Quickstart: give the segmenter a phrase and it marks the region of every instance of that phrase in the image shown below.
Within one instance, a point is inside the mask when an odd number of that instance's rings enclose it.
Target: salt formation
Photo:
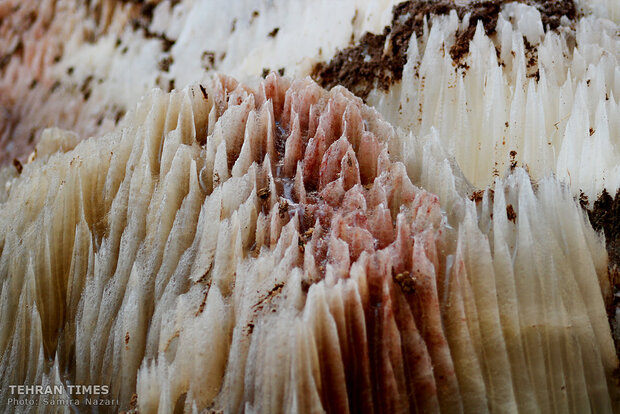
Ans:
[[[143,60],[124,76],[126,83],[132,82],[132,88],[123,88],[123,82],[117,80],[118,86],[100,85],[119,71],[118,65],[126,64],[129,59],[122,59],[121,48],[117,50],[114,59],[107,59],[114,53],[116,38],[126,31],[132,16],[136,15],[136,6],[113,1],[81,2],[46,0],[38,1],[6,0],[0,6],[0,148],[0,165],[19,157],[23,163],[39,140],[42,129],[55,126],[75,131],[83,138],[109,131],[114,127],[116,118],[123,115],[128,102],[131,108],[154,84],[139,81],[139,76],[156,69],[156,62],[151,63],[142,58],[155,52],[160,46],[156,40],[146,41],[142,46],[143,56],[130,55]]]
[[[513,163],[526,166],[536,179],[551,173],[570,183],[574,196],[582,192],[593,200],[604,188],[614,195],[619,186],[618,95],[620,91],[618,21],[620,17],[617,0],[563,1],[524,0],[518,3],[481,2],[495,10],[482,30],[476,16],[476,2],[460,1],[429,14],[413,39],[406,38],[402,79],[387,89],[376,88],[366,100],[394,125],[424,136],[434,127],[449,155],[455,157],[467,178],[477,186],[487,187]],[[56,126],[77,132],[82,138],[105,133],[153,86],[169,90],[205,80],[205,72],[217,70],[247,81],[275,69],[291,76],[305,78],[317,62],[327,62],[352,43],[359,44],[366,32],[379,33],[394,20],[407,20],[407,15],[392,15],[392,8],[398,1],[340,1],[336,7],[332,1],[307,2],[301,1],[248,2],[152,1],[144,3],[94,0],[87,3],[47,0],[40,2],[13,0],[0,9],[2,32],[0,75],[2,153],[0,162],[11,162],[15,156],[24,164],[43,127]],[[476,28],[471,45],[465,41],[469,54],[454,60],[449,52],[463,33]],[[415,7],[427,4],[422,0],[407,1]],[[546,14],[546,7],[555,10],[551,20]],[[460,20],[451,9],[462,8]],[[380,53],[391,54],[390,48],[381,46]]]
[[[506,4],[500,9],[496,2],[463,7],[458,14],[449,7],[411,1],[396,9],[385,42],[364,46],[367,42],[344,50],[340,56],[360,55],[360,63],[351,63],[338,56],[330,62],[329,72],[320,69],[317,76],[330,85],[341,82],[352,88],[375,77],[380,85],[371,91],[366,87],[367,101],[374,106],[393,124],[420,135],[427,135],[432,128],[437,129],[443,146],[458,162],[467,178],[480,187],[488,186],[512,164],[526,165],[536,179],[552,173],[572,185],[574,194],[583,193],[594,199],[604,188],[613,193],[620,187],[620,134],[617,122],[620,117],[617,99],[620,93],[620,42],[617,24],[592,14],[572,22],[566,16],[546,16],[547,2],[531,2],[541,8],[515,3]],[[414,16],[425,11],[444,14],[427,21],[425,15]],[[404,52],[403,61],[386,64],[390,57]],[[358,78],[348,71],[365,70],[370,72]],[[400,44],[401,31],[414,35]],[[393,79],[383,80],[390,70],[399,71]],[[464,35],[475,28],[471,41]],[[554,22],[556,31],[545,22]],[[380,63],[373,67],[374,60]]]
[[[443,153],[437,135],[422,139],[393,129],[379,114],[341,87],[327,92],[309,80],[292,82],[271,74],[255,91],[224,77],[171,94],[152,92],[110,135],[85,140],[66,152],[41,153],[8,183],[0,214],[1,398],[6,400],[9,384],[106,384],[125,410],[136,400],[140,412],[215,409],[264,412],[366,411],[483,412],[489,411],[556,412],[611,412],[619,404],[613,371],[618,365],[604,306],[610,295],[604,246],[565,187],[550,177],[534,185],[519,167],[476,202],[467,199],[468,183]],[[70,134],[57,130],[47,140],[74,142]]]
[[[204,80],[204,72],[216,70],[244,79],[256,77],[269,68],[304,77],[309,71],[312,56],[330,56],[351,39],[354,33],[358,35],[368,30],[378,30],[389,21],[391,9],[396,0],[384,1],[354,0],[340,1],[337,8],[330,0],[310,4],[304,1],[257,2],[253,0],[231,2],[150,0],[146,1],[108,0],[6,0],[0,6],[0,149],[0,166],[17,159],[24,163],[46,127],[54,126],[77,132],[81,139],[111,131],[129,108],[133,108],[139,99],[155,87],[168,91]],[[315,30],[318,21],[337,30]],[[342,24],[357,15],[353,29]],[[304,33],[303,42],[299,41],[299,33]]]
[[[227,412],[619,412],[617,359],[607,314],[614,315],[605,244],[573,197],[581,191],[593,198],[605,187],[612,193],[618,188],[619,51],[617,2],[609,0],[576,3],[585,17],[557,19],[558,25],[547,28],[536,2],[500,5],[492,27],[450,10],[421,17],[420,29],[407,43],[398,82],[369,89],[365,103],[340,86],[327,91],[312,82],[270,75],[259,84],[254,77],[272,68],[300,79],[368,31],[378,33],[390,22],[392,2],[277,2],[261,4],[167,1],[139,5],[95,0],[87,4],[49,1],[0,4],[0,104],[0,158],[22,160],[0,170],[0,401],[7,402],[10,384],[109,384],[109,398],[121,401],[117,409],[156,412],[219,410]],[[37,407],[1,407],[8,412],[50,412],[44,402],[76,396],[41,396]],[[465,54],[451,53],[464,32],[473,34]],[[229,77],[205,75],[214,68],[250,80],[243,85]],[[170,92],[150,91],[133,112],[124,113],[154,85]],[[27,148],[37,143],[36,150],[26,163]],[[317,20],[331,29],[318,30]]]

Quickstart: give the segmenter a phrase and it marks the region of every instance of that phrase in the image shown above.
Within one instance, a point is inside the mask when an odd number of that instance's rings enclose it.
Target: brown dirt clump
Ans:
[[[501,7],[508,0],[494,0],[473,2],[466,6],[460,6],[449,0],[411,0],[400,3],[393,8],[391,24],[385,27],[382,34],[365,33],[357,44],[338,52],[330,62],[321,62],[314,66],[312,77],[324,87],[330,88],[341,84],[357,95],[365,99],[373,88],[377,86],[384,90],[402,79],[402,74],[410,39],[414,31],[418,37],[422,35],[425,16],[448,14],[453,9],[462,19],[466,13],[470,13],[470,27],[464,31],[457,33],[456,40],[449,52],[456,64],[460,65],[461,61],[469,52],[469,44],[474,35],[477,22],[481,21],[487,34],[493,34]],[[562,15],[573,21],[578,16],[573,0],[520,0],[521,2],[535,6],[541,13],[543,25],[552,30],[558,28]]]
[[[606,238],[607,251],[608,251],[610,266],[620,266],[620,191],[619,189],[614,198],[604,189],[602,193],[594,203],[592,210],[588,211],[589,218],[592,225],[595,230],[599,231],[603,230]]]
[[[609,260],[609,278],[613,291],[612,301],[608,305],[608,314],[614,338],[617,353],[620,358],[620,331],[615,322],[616,309],[620,307],[620,297],[617,292],[620,292],[620,188],[613,198],[605,189],[594,203],[592,209],[587,211],[592,225],[595,230],[604,232]],[[587,204],[587,200],[582,198],[579,199],[583,206],[583,199]]]

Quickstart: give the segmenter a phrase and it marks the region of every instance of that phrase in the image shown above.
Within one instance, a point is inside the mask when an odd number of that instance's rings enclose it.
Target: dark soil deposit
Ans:
[[[592,210],[588,211],[589,218],[592,225],[595,230],[599,231],[603,230],[606,238],[606,243],[609,256],[610,266],[618,267],[620,264],[620,189],[613,198],[605,189],[594,203]]]
[[[394,7],[391,24],[385,27],[382,34],[365,33],[357,44],[341,51],[328,63],[321,62],[314,67],[312,76],[324,87],[330,88],[341,84],[364,99],[376,85],[385,91],[393,84],[401,80],[410,38],[414,32],[418,38],[423,34],[424,18],[428,16],[449,14],[454,9],[461,20],[467,13],[471,13],[469,29],[457,33],[456,43],[450,49],[451,55],[457,65],[469,52],[469,44],[474,35],[477,21],[481,21],[487,34],[494,33],[499,13],[503,4],[510,2],[505,0],[475,2],[467,6],[459,6],[448,0],[433,1],[427,0],[412,0],[401,3]],[[565,16],[570,20],[577,18],[577,11],[573,0],[551,0],[545,1],[523,0],[519,2],[535,6],[541,14],[543,25],[553,31],[559,26],[561,17]]]
[[[620,306],[620,298],[617,294],[620,290],[620,190],[617,191],[614,198],[604,189],[602,193],[594,203],[592,210],[588,210],[589,219],[592,225],[595,230],[604,232],[606,240],[606,246],[609,258],[609,277],[614,293],[611,303],[608,303],[608,312],[610,319],[615,318],[616,309]],[[612,327],[617,352],[620,356],[620,333]]]

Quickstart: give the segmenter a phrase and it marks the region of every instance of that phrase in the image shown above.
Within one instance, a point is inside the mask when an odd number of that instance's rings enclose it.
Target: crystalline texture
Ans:
[[[81,142],[74,149],[33,160],[10,184],[0,212],[0,296],[3,317],[0,323],[0,366],[3,399],[9,384],[34,383],[106,384],[125,410],[136,392],[140,412],[204,409],[268,412],[384,412],[582,411],[611,412],[618,397],[612,373],[618,365],[604,306],[610,295],[604,246],[567,190],[553,179],[544,179],[535,191],[525,171],[518,168],[475,202],[465,198],[468,188],[460,172],[444,156],[436,136],[424,139],[396,130],[358,98],[339,86],[327,92],[309,80],[293,81],[271,75],[254,90],[225,77],[170,94],[152,92],[113,133]]]

